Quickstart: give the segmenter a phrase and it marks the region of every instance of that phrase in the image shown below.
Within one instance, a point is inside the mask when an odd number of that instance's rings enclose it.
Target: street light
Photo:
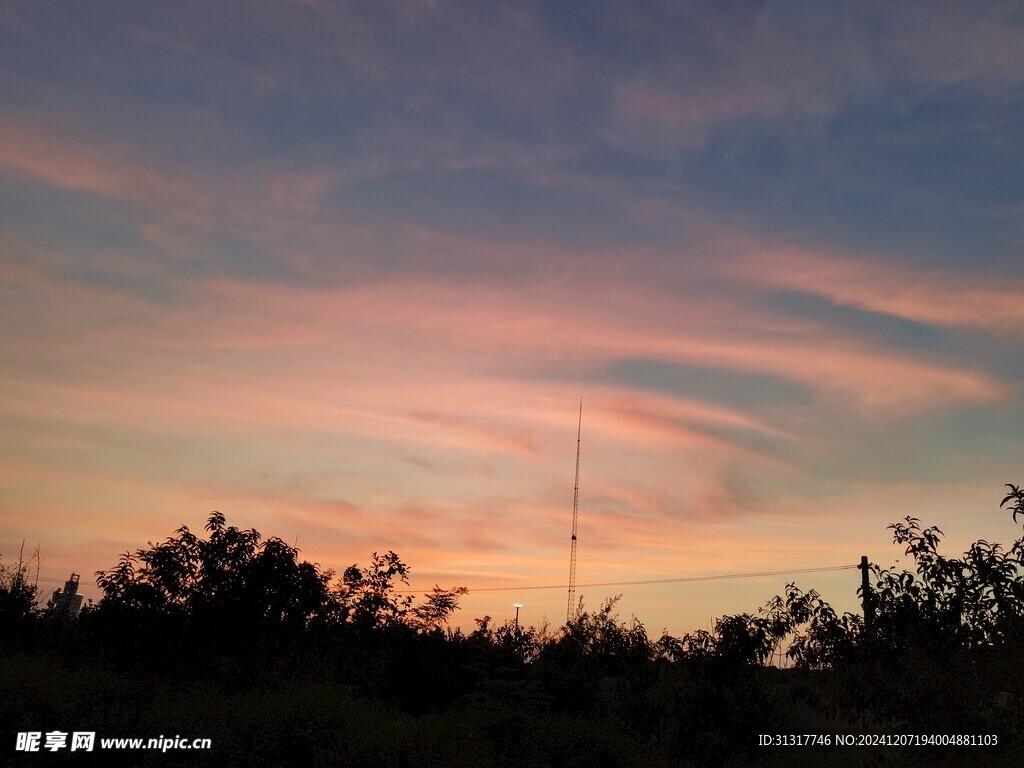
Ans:
[[[515,603],[514,606],[516,608],[515,623],[515,629],[518,633],[519,619],[519,612],[520,608],[524,607],[523,604]]]

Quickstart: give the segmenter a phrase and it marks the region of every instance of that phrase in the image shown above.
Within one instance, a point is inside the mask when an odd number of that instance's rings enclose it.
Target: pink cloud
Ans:
[[[52,281],[36,273],[27,292],[20,299],[32,322],[0,344],[9,360],[22,360],[23,372],[3,382],[8,405],[40,416],[59,401],[73,420],[108,420],[174,431],[203,423],[272,424],[298,430],[330,425],[354,435],[400,434],[427,447],[444,444],[478,451],[484,440],[505,451],[536,453],[540,431],[565,418],[555,412],[580,394],[580,384],[509,378],[506,372],[524,364],[575,362],[577,373],[624,359],[640,358],[779,377],[812,389],[825,402],[867,415],[908,414],[959,403],[997,402],[1008,395],[1008,385],[979,372],[903,357],[809,327],[761,337],[761,317],[738,309],[725,327],[708,322],[709,312],[721,309],[722,299],[689,297],[682,306],[670,295],[620,284],[620,290],[588,303],[586,292],[604,292],[604,286],[577,286],[568,304],[558,282],[542,283],[527,296],[495,285],[416,280],[316,289],[217,280],[195,285],[186,303],[168,308],[126,297],[113,301],[104,288]],[[666,397],[647,400],[646,416],[635,408],[636,392],[624,399],[613,390],[599,393],[608,427],[617,440],[635,440],[641,429],[660,443],[674,440],[695,447],[709,445],[709,432],[668,425],[676,423],[753,431],[778,440],[779,426],[760,423],[739,411]],[[62,357],[78,367],[75,379],[42,380],[29,374],[40,344],[51,358]],[[764,280],[805,278],[774,277],[751,269],[755,279]],[[134,349],[129,366],[120,350]]]
[[[1013,277],[995,279],[990,276],[949,269],[904,266],[848,254],[822,253],[798,249],[757,249],[740,259],[736,273],[759,284],[820,295],[835,303],[892,315],[931,325],[982,330],[999,335],[1018,332],[1024,325],[1024,309],[1019,298],[1024,289],[1024,281]]]
[[[334,183],[333,175],[325,171],[302,172],[270,167],[231,168],[213,176],[207,169],[161,168],[165,163],[158,157],[133,158],[131,149],[90,143],[76,137],[72,131],[53,129],[60,122],[52,115],[22,114],[0,121],[0,168],[64,189],[133,204],[147,215],[137,222],[140,232],[170,253],[183,258],[195,258],[196,235],[216,230],[230,232],[244,238],[277,238],[300,229],[319,209],[322,197]]]

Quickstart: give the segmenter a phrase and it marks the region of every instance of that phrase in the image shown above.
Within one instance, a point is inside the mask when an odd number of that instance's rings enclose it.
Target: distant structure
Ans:
[[[54,590],[51,602],[52,607],[56,612],[73,618],[79,615],[84,597],[78,593],[80,575],[73,572],[65,584],[63,591],[59,588]]]
[[[577,610],[576,597],[576,574],[578,503],[580,456],[580,444],[582,413],[582,398],[581,396],[579,413],[575,478],[572,523],[570,565],[568,595],[567,623],[575,618]]]

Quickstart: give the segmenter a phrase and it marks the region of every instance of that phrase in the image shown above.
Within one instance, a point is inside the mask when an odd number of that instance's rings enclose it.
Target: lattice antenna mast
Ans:
[[[574,490],[572,524],[570,564],[568,594],[567,623],[576,617],[577,606],[575,594],[576,590],[577,529],[578,515],[579,479],[580,455],[580,444],[582,413],[582,397],[580,403],[578,427],[576,465]]]

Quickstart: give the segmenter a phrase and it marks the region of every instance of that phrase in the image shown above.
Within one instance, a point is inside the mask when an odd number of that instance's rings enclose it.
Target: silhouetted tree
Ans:
[[[786,652],[798,667],[810,669],[825,669],[840,661],[850,661],[858,656],[863,639],[864,626],[862,617],[849,613],[839,616],[815,589],[804,593],[794,584],[788,584],[785,598],[786,628],[792,636],[790,645]]]
[[[149,627],[158,634],[188,633],[190,644],[214,654],[233,654],[264,643],[269,651],[301,632],[312,621],[329,616],[331,609],[328,586],[332,573],[298,559],[298,551],[278,538],[261,539],[259,532],[227,525],[224,515],[215,511],[206,523],[207,538],[197,537],[184,525],[165,541],[124,555],[113,569],[97,572],[97,583],[103,594],[91,621],[121,623],[124,633],[132,623]]]
[[[875,568],[875,642],[894,652],[914,647],[947,648],[951,650],[985,649],[999,646],[1011,639],[1019,639],[1024,628],[1024,541],[1018,540],[1007,552],[998,544],[980,540],[972,544],[961,558],[946,558],[937,551],[943,534],[937,527],[922,528],[919,520],[908,516],[904,521],[890,526],[896,543],[905,545],[905,553],[915,561],[915,571]]]
[[[32,579],[31,569],[34,562],[38,577],[38,552],[25,561],[22,548],[17,560],[10,565],[0,564],[0,628],[10,628],[29,619],[35,611],[38,598],[38,586]]]

